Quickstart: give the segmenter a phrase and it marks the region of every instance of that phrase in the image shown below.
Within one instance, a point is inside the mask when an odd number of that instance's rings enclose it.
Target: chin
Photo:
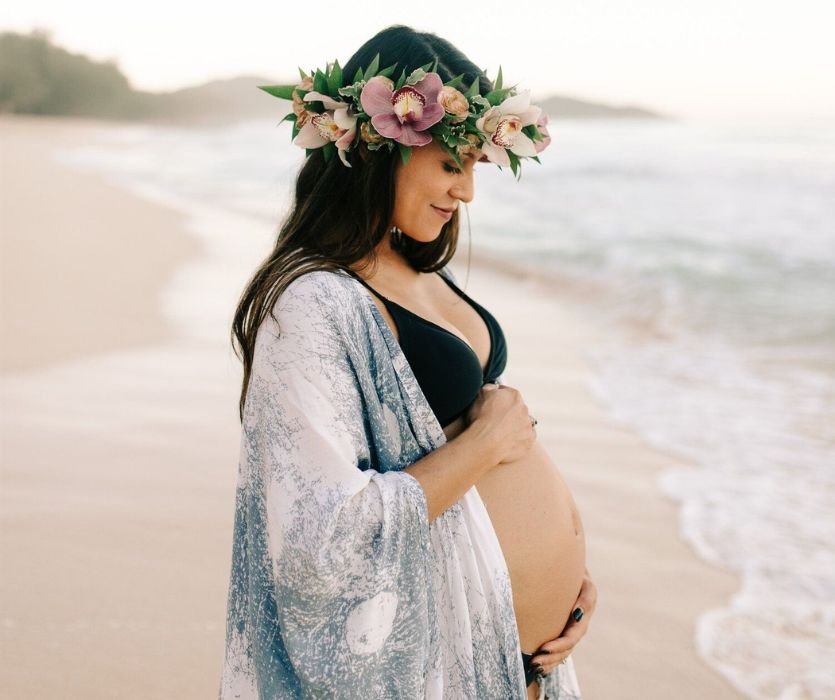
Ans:
[[[431,243],[438,239],[443,231],[444,226],[443,224],[435,230],[430,230],[428,229],[420,231],[414,231],[410,233],[403,231],[403,234],[413,240],[419,243]]]

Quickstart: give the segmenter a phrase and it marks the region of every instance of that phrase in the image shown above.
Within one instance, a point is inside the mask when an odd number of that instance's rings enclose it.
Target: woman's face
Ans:
[[[395,177],[395,203],[393,217],[393,225],[415,240],[422,242],[431,242],[439,236],[444,225],[450,219],[438,209],[445,209],[451,214],[462,202],[469,203],[474,195],[473,169],[482,152],[478,151],[460,158],[464,167],[460,169],[446,151],[433,140],[429,145],[412,148],[410,159],[406,165],[398,164]]]

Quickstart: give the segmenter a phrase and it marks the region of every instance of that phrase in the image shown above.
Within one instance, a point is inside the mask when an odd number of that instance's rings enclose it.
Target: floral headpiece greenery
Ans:
[[[501,66],[492,91],[482,97],[477,76],[468,89],[458,89],[463,80],[463,74],[444,84],[436,72],[438,60],[414,70],[407,77],[404,69],[396,83],[390,78],[397,64],[379,71],[379,53],[364,72],[357,69],[352,84],[342,87],[342,70],[337,61],[326,65],[326,71],[316,69],[311,77],[300,68],[301,82],[296,85],[257,86],[269,94],[293,101],[293,111],[281,119],[293,122],[292,141],[306,150],[306,156],[321,147],[326,163],[336,152],[345,166],[351,167],[346,155],[363,141],[369,150],[398,148],[404,165],[408,162],[412,147],[427,145],[434,139],[461,166],[461,155],[481,151],[480,160],[511,167],[518,180],[522,157],[539,161],[538,154],[551,143],[547,127],[548,115],[530,103],[529,90],[516,94],[515,86],[503,88]]]

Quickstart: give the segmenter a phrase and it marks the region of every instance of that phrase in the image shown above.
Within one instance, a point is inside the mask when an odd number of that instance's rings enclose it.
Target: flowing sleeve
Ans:
[[[346,340],[346,315],[340,309],[339,289],[329,272],[317,271],[304,274],[285,289],[274,308],[276,323],[268,316],[258,331],[244,414],[238,477],[225,658],[220,698],[322,697],[327,698],[422,697],[429,639],[431,545],[426,497],[418,481],[404,471],[378,472],[370,468],[364,400]]]

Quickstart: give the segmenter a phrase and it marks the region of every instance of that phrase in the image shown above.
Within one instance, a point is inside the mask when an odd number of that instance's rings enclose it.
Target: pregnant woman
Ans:
[[[437,36],[394,25],[367,41],[342,69],[336,63],[293,86],[264,86],[266,92],[293,100],[293,137],[308,153],[297,180],[295,201],[272,252],[252,277],[239,304],[233,327],[245,366],[241,402],[242,436],[221,698],[343,697],[348,698],[581,698],[570,652],[584,633],[596,605],[596,590],[586,571],[583,530],[573,499],[557,468],[536,439],[535,424],[519,391],[501,382],[509,353],[499,321],[461,289],[447,266],[458,241],[459,205],[474,198],[473,173],[477,161],[517,168],[548,146],[546,119],[525,94],[493,83],[452,45]]]
[[[533,652],[568,626],[586,575],[584,534],[576,505],[557,468],[538,440],[524,454],[489,471],[475,483],[498,536],[511,578],[514,607],[529,685],[528,697],[536,697],[535,664],[548,658]],[[508,357],[503,332],[495,317],[458,287],[451,272],[444,270],[445,276],[421,273],[406,269],[392,250],[390,240],[377,254],[378,266],[372,283],[356,276],[376,297],[378,308],[401,347],[449,442],[463,433],[474,411],[467,412],[483,383],[499,381]],[[397,183],[415,194],[446,186],[431,174],[447,159],[444,153],[427,145]],[[463,201],[468,201],[471,185],[455,185]],[[472,157],[466,168],[471,170],[475,162]]]

